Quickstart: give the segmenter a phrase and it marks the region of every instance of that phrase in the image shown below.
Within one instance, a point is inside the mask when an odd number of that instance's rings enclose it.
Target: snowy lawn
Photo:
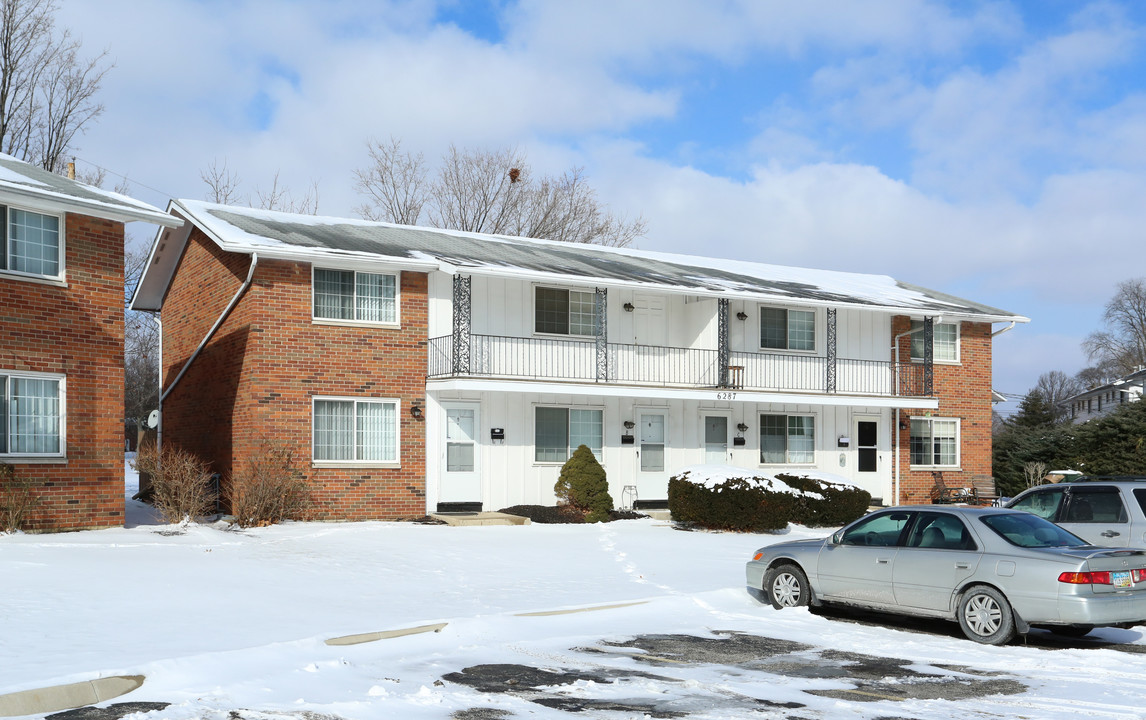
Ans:
[[[401,523],[293,524],[238,532],[222,526],[159,526],[147,507],[129,500],[128,528],[84,533],[0,536],[0,694],[116,674],[145,674],[144,687],[116,701],[159,701],[173,704],[147,718],[226,718],[234,708],[262,719],[307,711],[346,718],[465,718],[472,708],[490,708],[488,717],[577,717],[519,695],[487,692],[444,677],[483,664],[522,664],[546,670],[599,669],[636,674],[620,682],[579,680],[549,693],[601,702],[641,698],[697,718],[761,717],[753,702],[792,703],[776,717],[1041,717],[1138,717],[1146,684],[1146,654],[1141,630],[1097,630],[1092,637],[1122,644],[1104,648],[983,647],[939,629],[921,632],[892,624],[861,624],[798,610],[775,612],[749,597],[743,588],[744,564],[757,546],[790,538],[822,536],[824,531],[795,528],[785,535],[681,532],[665,522],[642,520],[589,525],[459,528]],[[647,633],[712,637],[718,630],[781,639],[819,648],[903,660],[902,667],[937,677],[1018,681],[1020,691],[974,698],[894,700],[887,692],[856,693],[848,677],[796,675],[749,664],[655,660],[656,652],[609,647]],[[326,638],[448,622],[443,631],[351,646],[327,646]],[[637,602],[641,604],[576,614],[525,616],[520,613]],[[795,654],[815,665],[827,662],[810,650]],[[626,714],[600,710],[587,716],[622,717]],[[916,680],[882,678],[887,687]]]

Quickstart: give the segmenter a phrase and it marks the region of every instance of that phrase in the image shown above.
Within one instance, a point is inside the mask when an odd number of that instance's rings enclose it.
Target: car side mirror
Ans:
[[[837,545],[842,542],[843,534],[842,530],[833,534],[830,539],[833,545]]]

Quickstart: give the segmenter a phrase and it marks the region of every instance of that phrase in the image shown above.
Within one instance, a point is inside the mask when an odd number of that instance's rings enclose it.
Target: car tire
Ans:
[[[777,609],[809,605],[811,591],[805,573],[797,566],[793,564],[783,564],[769,570],[765,577],[764,588],[773,607]]]
[[[1004,595],[993,587],[979,585],[968,589],[961,598],[958,609],[958,621],[966,637],[976,642],[993,645],[1003,645],[1010,641],[1016,634],[1013,612]]]

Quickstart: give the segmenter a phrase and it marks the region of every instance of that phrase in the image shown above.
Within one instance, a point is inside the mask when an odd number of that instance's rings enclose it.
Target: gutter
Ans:
[[[159,401],[160,409],[160,423],[162,423],[162,403],[177,385],[226,319],[251,284],[258,262],[258,253],[252,253],[250,266],[246,279],[234,296],[202,340],[168,388],[161,392]]]
[[[991,336],[993,338],[1006,332],[1011,330],[1015,327],[1016,323],[1015,321],[1011,321],[1009,325],[999,330],[992,333]]]

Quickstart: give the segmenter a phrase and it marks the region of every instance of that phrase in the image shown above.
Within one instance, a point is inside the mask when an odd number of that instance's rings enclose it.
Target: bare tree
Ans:
[[[318,182],[313,182],[307,192],[300,198],[295,198],[289,188],[280,184],[280,174],[277,170],[272,179],[271,186],[265,190],[256,185],[255,196],[259,208],[302,214],[317,214],[319,202]],[[242,195],[240,191],[241,179],[238,174],[228,168],[226,160],[220,165],[218,160],[214,160],[208,168],[200,171],[200,177],[208,187],[205,197],[208,201],[228,205],[245,204],[250,207],[256,207],[251,197]]]
[[[150,412],[158,408],[159,398],[159,348],[160,344],[159,327],[150,313],[130,310],[127,306],[141,277],[149,256],[149,245],[145,242],[133,240],[129,237],[125,243],[125,301],[124,310],[125,332],[124,359],[125,379],[124,392],[125,418],[135,421],[137,429],[142,427]]]
[[[68,29],[58,33],[55,27],[56,0],[0,0],[0,151],[39,165],[52,172],[60,172],[73,140],[94,119],[102,113],[104,107],[94,99],[109,68],[106,51],[90,61],[79,58],[80,42],[72,38]]]
[[[200,171],[200,178],[207,184],[209,189],[206,197],[207,201],[228,205],[232,205],[240,202],[238,191],[241,181],[240,177],[228,169],[225,159],[220,167],[217,159],[212,161],[211,165],[205,170]]]
[[[1107,366],[1118,376],[1128,374],[1146,363],[1146,277],[1119,282],[1116,292],[1106,305],[1103,317],[1104,329],[1093,333],[1084,340],[1083,347],[1091,360],[1099,360],[1099,366]]]
[[[370,166],[356,171],[356,186],[368,201],[357,210],[365,218],[407,224],[425,222],[433,227],[623,247],[644,234],[648,225],[642,218],[630,220],[609,213],[587,182],[582,168],[574,168],[557,177],[533,177],[523,154],[516,149],[464,150],[451,146],[440,163],[435,179],[430,183],[423,157],[402,151],[399,141],[391,139],[390,144],[368,143]]]
[[[402,153],[399,140],[391,138],[390,143],[368,142],[367,146],[371,162],[369,168],[354,170],[358,191],[368,196],[368,202],[356,209],[360,216],[368,220],[387,221],[408,225],[416,225],[427,199],[426,172],[423,154]]]
[[[1035,389],[1039,391],[1049,404],[1056,422],[1063,420],[1069,415],[1069,409],[1060,407],[1059,403],[1077,394],[1085,389],[1077,377],[1072,377],[1059,370],[1053,370],[1039,376]]]

